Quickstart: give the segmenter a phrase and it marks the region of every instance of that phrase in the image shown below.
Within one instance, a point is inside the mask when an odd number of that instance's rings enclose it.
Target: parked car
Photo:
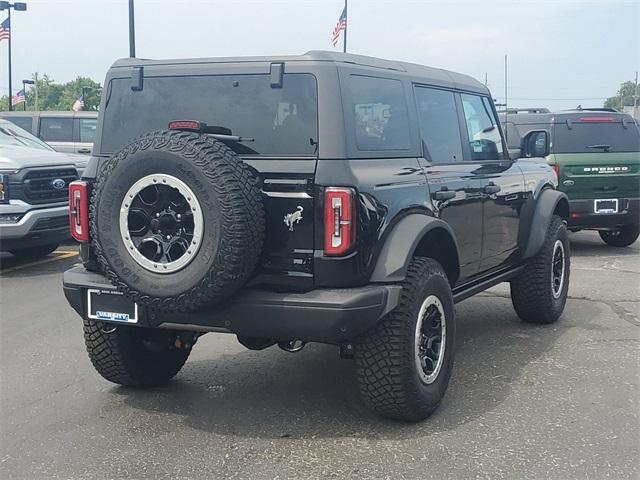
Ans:
[[[78,170],[86,167],[86,158],[57,152],[45,143],[7,120],[0,119],[0,251],[8,251],[17,256],[26,257],[35,257],[49,254],[63,241],[70,238],[68,221],[69,217],[68,198],[68,185],[79,177]]]
[[[307,341],[339,345],[344,357],[354,357],[363,398],[381,415],[413,422],[425,418],[441,403],[452,372],[456,332],[454,304],[501,282],[510,282],[514,310],[527,323],[553,323],[561,316],[567,296],[570,262],[566,226],[570,211],[566,195],[556,190],[556,176],[544,159],[549,147],[546,131],[531,132],[522,143],[523,159],[511,160],[488,88],[468,76],[423,66],[347,54],[311,52],[302,56],[168,61],[128,59],[114,63],[107,75],[95,151],[83,179],[70,185],[72,234],[80,241],[83,264],[64,273],[64,292],[70,304],[83,319],[86,345],[93,366],[107,381],[146,388],[168,381],[181,369],[198,337],[207,332],[234,333],[243,345],[256,351],[277,344],[287,352],[299,351]]]
[[[60,152],[90,155],[92,151],[97,122],[98,112],[88,111],[75,112],[71,111],[52,111],[26,112],[15,111],[11,112],[0,112],[0,118],[5,118],[51,145],[55,150]]]
[[[545,129],[551,133],[551,150],[547,159],[556,171],[559,178],[559,187],[569,198],[571,214],[568,227],[575,232],[581,229],[593,229],[598,231],[603,241],[612,246],[624,247],[634,243],[640,234],[640,133],[637,124],[631,116],[609,109],[582,109],[572,111],[533,113],[529,111],[511,111],[501,114],[501,120],[506,127],[510,148],[519,148],[522,137],[532,130]]]

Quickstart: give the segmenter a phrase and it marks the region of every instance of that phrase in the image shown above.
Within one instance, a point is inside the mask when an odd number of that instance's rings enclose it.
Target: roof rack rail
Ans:
[[[613,108],[604,107],[600,107],[584,108],[580,106],[579,106],[574,110],[583,111],[606,112],[616,113],[620,113],[620,111]]]
[[[521,113],[551,113],[549,109],[544,107],[529,107],[527,108],[510,108],[499,110],[498,109],[498,113],[516,114]]]

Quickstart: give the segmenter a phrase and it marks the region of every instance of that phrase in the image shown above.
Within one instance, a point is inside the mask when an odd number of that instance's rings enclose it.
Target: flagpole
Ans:
[[[11,59],[12,55],[11,50],[12,37],[13,29],[11,23],[11,7],[7,8],[8,14],[9,26],[8,49],[8,68],[9,80],[8,84],[9,88],[8,107],[8,111],[13,111],[12,100],[12,68]]]
[[[345,0],[345,5],[344,9],[345,13],[345,25],[343,41],[343,53],[347,53],[347,34],[348,26],[349,22],[348,21],[347,0]]]

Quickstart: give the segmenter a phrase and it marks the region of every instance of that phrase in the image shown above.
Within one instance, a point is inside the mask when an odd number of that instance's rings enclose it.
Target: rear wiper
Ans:
[[[215,134],[210,134],[206,132],[204,132],[208,135],[219,140],[237,142],[254,142],[255,140],[254,138],[238,136],[237,135]]]
[[[605,151],[603,152],[609,152],[611,147],[610,145],[606,144],[598,144],[594,145],[590,145],[586,147],[588,148],[593,149],[601,149]]]
[[[194,120],[174,120],[169,123],[168,128],[171,130],[175,130],[188,131],[207,134],[214,138],[224,141],[237,142],[251,142],[255,141],[254,138],[233,135],[231,129],[221,126],[212,126],[200,121]]]

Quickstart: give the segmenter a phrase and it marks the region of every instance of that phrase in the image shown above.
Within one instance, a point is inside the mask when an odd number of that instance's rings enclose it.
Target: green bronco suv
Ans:
[[[542,109],[505,110],[499,115],[507,133],[509,147],[515,149],[520,147],[520,139],[530,131],[543,129],[549,131],[552,140],[550,153],[547,159],[558,175],[559,189],[567,194],[570,204],[569,228],[574,232],[583,229],[597,229],[603,241],[612,246],[625,247],[636,241],[640,232],[640,134],[637,124],[631,116],[611,109],[581,109],[551,113]]]

